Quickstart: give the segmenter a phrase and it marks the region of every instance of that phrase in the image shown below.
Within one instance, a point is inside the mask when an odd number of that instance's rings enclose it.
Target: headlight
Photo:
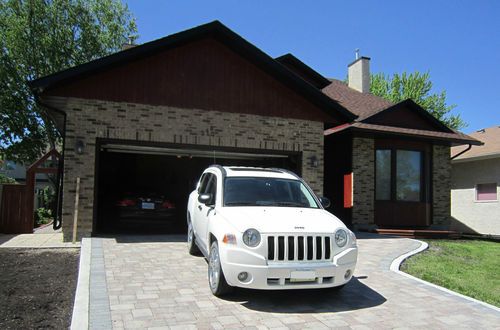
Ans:
[[[243,241],[247,246],[251,247],[255,247],[260,244],[261,238],[260,233],[255,229],[247,229],[243,234]]]
[[[342,248],[343,247],[346,245],[348,239],[347,234],[347,232],[343,229],[338,229],[335,234],[335,242],[337,246]]]

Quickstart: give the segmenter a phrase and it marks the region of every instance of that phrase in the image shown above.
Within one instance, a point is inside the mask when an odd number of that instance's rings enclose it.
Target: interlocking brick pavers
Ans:
[[[256,291],[239,289],[225,299],[215,298],[210,292],[207,282],[207,264],[203,258],[190,256],[182,237],[168,236],[93,238],[102,242],[110,316],[114,329],[148,328],[153,329],[256,329],[281,328],[285,329],[324,328],[364,329],[411,328],[447,329],[452,328],[497,328],[500,323],[500,312],[390,271],[390,263],[399,256],[420,246],[419,241],[397,238],[382,238],[378,236],[362,235],[358,242],[360,251],[359,260],[354,279],[342,290]]]

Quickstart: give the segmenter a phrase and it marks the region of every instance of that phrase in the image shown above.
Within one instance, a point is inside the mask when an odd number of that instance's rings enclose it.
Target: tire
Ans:
[[[199,256],[201,253],[197,245],[196,244],[196,239],[191,221],[189,217],[188,216],[187,224],[188,230],[187,237],[187,241],[188,251],[190,255]]]
[[[347,283],[337,286],[329,288],[330,291],[332,292],[336,292],[340,291],[345,287]]]
[[[232,287],[228,285],[225,279],[221,265],[220,260],[219,250],[217,241],[213,241],[210,247],[208,262],[208,276],[209,286],[211,290],[212,294],[218,297],[225,295],[231,291]]]

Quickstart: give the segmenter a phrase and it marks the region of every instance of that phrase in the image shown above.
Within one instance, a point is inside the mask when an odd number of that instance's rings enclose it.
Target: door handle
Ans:
[[[198,205],[198,209],[201,211],[202,210],[202,206],[200,205]]]

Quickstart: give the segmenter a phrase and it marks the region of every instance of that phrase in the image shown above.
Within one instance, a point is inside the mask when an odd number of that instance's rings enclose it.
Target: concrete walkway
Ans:
[[[359,241],[360,257],[354,278],[340,293],[327,290],[291,291],[259,291],[239,290],[225,299],[215,298],[210,292],[207,282],[207,264],[203,258],[189,256],[182,236],[170,236],[91,238],[90,278],[88,318],[90,328],[97,329],[109,328],[111,324],[114,329],[209,329],[223,329],[246,328],[250,329],[281,328],[300,329],[307,328],[380,329],[397,328],[402,329],[499,328],[500,318],[499,311],[428,285],[389,270],[391,262],[399,256],[420,246],[420,242],[414,240],[364,235]]]
[[[0,248],[80,248],[80,243],[78,242],[74,244],[70,242],[63,242],[63,235],[60,231],[47,230],[38,233],[28,234],[0,234]]]

